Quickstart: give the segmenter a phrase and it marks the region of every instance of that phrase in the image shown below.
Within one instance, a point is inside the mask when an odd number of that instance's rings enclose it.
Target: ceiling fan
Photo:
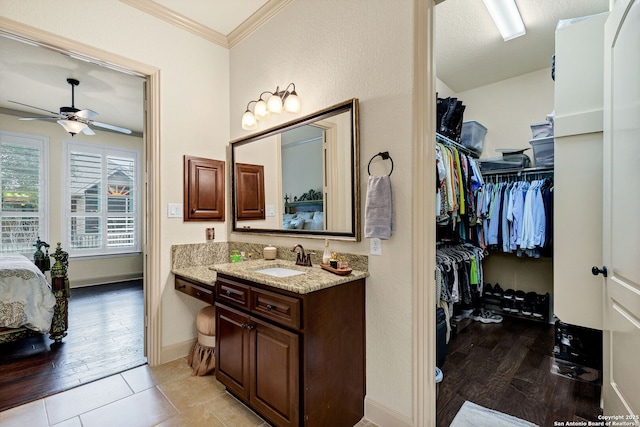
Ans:
[[[80,83],[77,79],[67,78],[67,83],[71,85],[72,95],[71,107],[65,106],[60,107],[59,113],[41,108],[18,102],[9,100],[9,102],[48,112],[49,113],[55,115],[55,117],[43,117],[21,118],[18,120],[32,120],[55,121],[63,127],[68,132],[73,136],[78,133],[81,132],[87,135],[95,135],[95,132],[88,126],[90,125],[126,134],[132,134],[131,130],[117,126],[91,120],[94,117],[98,116],[98,113],[89,109],[85,109],[81,110],[76,108],[74,104],[74,89]]]

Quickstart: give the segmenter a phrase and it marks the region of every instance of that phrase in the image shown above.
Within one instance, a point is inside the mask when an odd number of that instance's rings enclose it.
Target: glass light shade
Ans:
[[[256,119],[259,120],[269,117],[270,113],[267,107],[267,103],[264,100],[260,99],[256,104],[254,107],[254,114]]]
[[[243,114],[242,119],[242,129],[247,130],[252,130],[257,128],[257,121],[254,115],[251,111],[248,110]]]
[[[268,110],[273,113],[274,113],[278,114],[282,112],[283,106],[282,99],[278,94],[274,94],[268,99],[267,104]]]
[[[72,120],[58,120],[57,123],[61,125],[65,130],[73,136],[74,135],[80,132],[84,129],[88,127],[88,125],[84,123],[78,121]]]
[[[284,109],[286,112],[297,113],[300,111],[301,107],[300,101],[295,91],[292,91],[286,98],[284,104]]]

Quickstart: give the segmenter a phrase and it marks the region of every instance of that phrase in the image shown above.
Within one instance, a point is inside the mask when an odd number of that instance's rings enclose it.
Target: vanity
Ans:
[[[235,396],[276,426],[351,427],[359,422],[364,414],[365,376],[365,279],[368,273],[354,270],[349,276],[337,276],[316,266],[310,267],[297,266],[293,261],[276,260],[272,261],[258,260],[246,262],[215,265],[211,268],[218,272],[215,284],[216,328],[216,378]]]

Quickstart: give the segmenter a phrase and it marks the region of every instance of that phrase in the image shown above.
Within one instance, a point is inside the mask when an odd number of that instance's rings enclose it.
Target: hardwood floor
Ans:
[[[37,336],[16,342],[0,344],[0,411],[86,383],[109,376],[146,363],[144,355],[143,306],[142,280],[72,289],[69,301],[69,334],[57,345],[46,336]]]
[[[441,427],[449,426],[465,400],[530,421],[542,427],[553,426],[555,421],[596,421],[599,414],[600,387],[550,373],[554,341],[553,325],[506,317],[501,324],[485,324],[475,321],[449,342],[448,354],[442,369],[445,379],[440,383],[437,401],[437,425]]]

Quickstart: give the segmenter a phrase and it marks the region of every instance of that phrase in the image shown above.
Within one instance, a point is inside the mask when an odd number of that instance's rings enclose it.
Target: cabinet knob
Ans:
[[[182,289],[186,288],[186,285],[178,285],[177,289]]]
[[[198,298],[201,297],[201,293],[200,292],[196,292],[196,295]]]
[[[229,296],[231,295],[231,291],[227,289],[226,291],[226,295]]]
[[[606,278],[608,275],[608,270],[606,266],[601,267],[603,268],[598,268],[597,266],[593,266],[591,271],[593,275],[598,276],[596,275],[601,274]]]
[[[268,311],[272,311],[275,307],[273,305],[269,304],[268,305],[267,303],[266,308]]]

